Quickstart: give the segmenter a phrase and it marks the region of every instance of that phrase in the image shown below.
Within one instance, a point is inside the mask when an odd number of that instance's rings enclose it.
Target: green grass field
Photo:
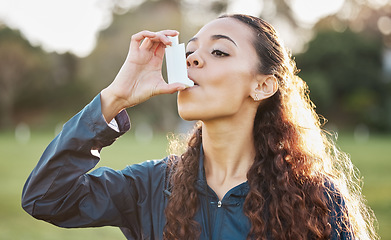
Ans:
[[[44,222],[36,220],[23,211],[20,205],[21,190],[26,179],[38,160],[42,152],[53,136],[52,134],[33,132],[29,143],[18,143],[12,133],[0,133],[0,186],[1,190],[0,201],[0,239],[8,239],[12,240],[19,239],[27,240],[31,239],[42,240],[79,240],[92,239],[96,240],[105,239],[124,239],[119,229],[110,227],[91,229],[61,229]],[[353,162],[361,171],[365,183],[363,189],[369,204],[375,212],[379,222],[379,233],[382,239],[391,239],[391,173],[391,136],[372,136],[368,142],[356,143],[350,135],[340,136],[339,144],[343,151],[350,153]],[[112,146],[104,150],[101,155],[102,159],[98,166],[107,166],[117,169],[121,169],[130,164],[150,159],[163,158],[166,154],[167,141],[165,136],[156,136],[153,141],[147,144],[137,143],[132,134],[128,134],[121,138]]]

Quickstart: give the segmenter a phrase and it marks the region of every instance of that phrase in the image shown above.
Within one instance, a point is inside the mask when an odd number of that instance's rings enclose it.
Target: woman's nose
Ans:
[[[202,67],[203,65],[203,61],[198,54],[194,53],[193,53],[189,55],[186,60],[187,60],[187,66],[190,67]]]

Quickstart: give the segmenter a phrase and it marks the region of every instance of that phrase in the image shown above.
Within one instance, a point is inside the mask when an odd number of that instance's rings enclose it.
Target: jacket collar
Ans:
[[[215,194],[212,189],[207,186],[207,184],[204,166],[204,153],[202,144],[201,143],[200,150],[199,162],[198,173],[198,177],[195,186],[196,190],[200,193],[204,195],[214,196]],[[249,191],[249,186],[247,181],[235,187],[228,191],[229,195],[234,195],[240,197],[246,197]]]

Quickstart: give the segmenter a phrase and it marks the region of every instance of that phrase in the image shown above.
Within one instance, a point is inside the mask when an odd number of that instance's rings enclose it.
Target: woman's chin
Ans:
[[[196,117],[194,113],[195,112],[187,111],[183,111],[182,109],[182,111],[178,109],[179,116],[184,120],[187,121],[195,121],[200,119]]]
[[[197,116],[196,106],[194,106],[194,102],[190,101],[191,100],[178,95],[177,107],[179,116],[184,120],[189,121],[197,120],[195,117],[196,114]]]

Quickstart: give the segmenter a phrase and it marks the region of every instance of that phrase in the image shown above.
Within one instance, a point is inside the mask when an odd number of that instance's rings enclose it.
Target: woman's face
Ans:
[[[178,97],[178,110],[181,117],[186,120],[200,120],[205,121],[214,119],[231,117],[238,114],[245,113],[246,108],[254,108],[254,101],[250,96],[252,89],[256,87],[254,79],[257,74],[258,57],[252,44],[253,34],[250,28],[244,24],[232,18],[221,18],[213,21],[204,26],[189,42],[186,48],[188,71],[189,78],[195,82],[195,86],[179,92]]]

